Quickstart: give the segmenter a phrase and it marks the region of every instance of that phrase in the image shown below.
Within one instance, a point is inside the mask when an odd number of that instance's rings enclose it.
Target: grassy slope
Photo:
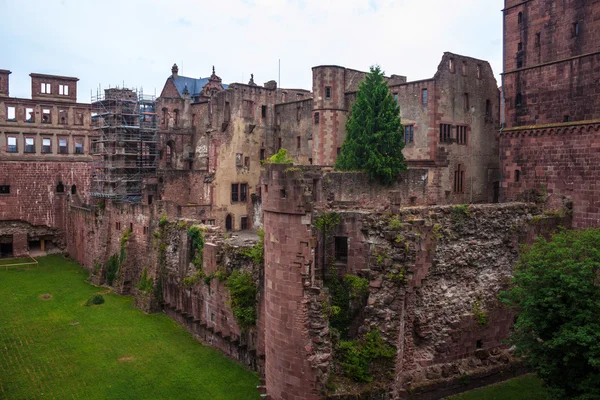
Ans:
[[[132,298],[106,294],[104,304],[90,307],[82,306],[93,294],[106,290],[83,282],[88,273],[75,263],[60,256],[49,256],[41,259],[39,267],[0,269],[0,398],[15,399],[215,399],[259,399],[255,386],[259,383],[255,375],[211,348],[200,345],[184,329],[162,314],[148,316],[132,307]],[[51,300],[40,300],[39,296],[45,293],[52,294]]]
[[[463,393],[449,398],[449,400],[545,400],[546,396],[540,380],[534,375],[526,375],[505,382]]]

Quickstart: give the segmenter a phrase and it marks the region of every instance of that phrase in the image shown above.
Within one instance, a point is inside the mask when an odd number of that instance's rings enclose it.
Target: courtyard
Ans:
[[[37,259],[40,264],[4,267],[8,263],[14,264],[15,260],[0,260],[0,398],[15,399],[259,399],[256,387],[259,382],[255,374],[215,350],[200,344],[183,328],[163,314],[146,315],[133,307],[131,297],[116,295],[106,288],[94,286],[85,281],[89,273],[75,262],[60,255],[53,255]],[[104,304],[85,306],[86,300],[101,293],[105,300]]]

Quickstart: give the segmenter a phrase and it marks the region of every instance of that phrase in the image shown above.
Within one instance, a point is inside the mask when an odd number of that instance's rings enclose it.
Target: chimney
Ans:
[[[173,64],[173,66],[171,70],[172,72],[172,76],[175,81],[178,77],[178,68],[177,64]]]
[[[7,97],[9,94],[9,76],[11,73],[11,71],[7,70],[0,69],[0,97]]]

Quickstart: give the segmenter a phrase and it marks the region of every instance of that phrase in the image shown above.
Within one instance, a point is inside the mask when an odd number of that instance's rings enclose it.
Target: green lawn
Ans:
[[[482,388],[467,392],[448,398],[450,400],[546,400],[545,390],[543,389],[541,381],[534,375],[528,375],[516,378],[508,381]]]
[[[8,271],[0,266],[0,399],[236,399],[258,399],[257,376],[215,350],[201,345],[183,328],[162,314],[146,315],[132,307],[132,297],[123,297],[113,294],[104,294],[105,304],[88,307],[83,305],[90,296],[107,289],[95,287],[86,282],[87,271],[74,262],[57,255],[38,258],[39,266],[9,267]],[[42,294],[51,294],[51,299],[41,299]]]

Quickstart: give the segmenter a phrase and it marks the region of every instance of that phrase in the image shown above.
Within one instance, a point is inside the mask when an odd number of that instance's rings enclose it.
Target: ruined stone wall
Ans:
[[[308,165],[312,164],[312,148],[313,144],[312,117],[312,98],[303,100],[280,104],[275,105],[276,112],[280,119],[280,124],[275,131],[278,136],[277,140],[281,139],[281,147],[287,149],[289,156],[298,164]],[[272,149],[272,153],[278,150]]]
[[[70,188],[73,184],[82,189],[89,186],[89,163],[49,163],[27,162],[3,162],[0,171],[0,184],[10,186],[10,193],[0,195],[0,220],[23,220],[35,225],[45,225],[51,227],[64,228],[64,211],[67,199],[70,195]],[[62,180],[64,187],[63,193],[57,193],[57,185]]]
[[[566,127],[553,127],[538,129],[508,131],[501,134],[500,141],[503,170],[502,193],[503,200],[508,201],[520,198],[533,191],[550,194],[558,198],[565,197],[573,202],[573,223],[576,228],[597,227],[600,223],[600,212],[597,202],[599,190],[597,183],[598,177],[597,166],[600,161],[597,153],[599,124],[583,124],[578,126]]]
[[[545,212],[538,205],[519,203],[493,205],[406,207],[383,212],[369,211],[352,203],[338,204],[320,201],[319,175],[317,167],[291,172],[285,170],[285,166],[268,165],[263,178],[265,237],[265,289],[266,389],[271,398],[283,398],[282,392],[293,398],[324,398],[327,391],[333,397],[363,391],[396,397],[434,398],[475,386],[480,382],[501,378],[501,373],[512,374],[519,365],[502,342],[508,335],[514,315],[499,304],[497,294],[508,285],[521,243],[530,243],[537,235],[550,233],[560,224],[571,226],[567,210],[550,210]],[[397,350],[393,378],[384,373],[374,376],[376,385],[360,386],[344,377],[337,348],[332,342],[327,321],[328,289],[323,279],[332,259],[338,275],[354,274],[368,281],[368,296],[362,309],[350,326],[350,334],[357,339],[374,328],[380,332],[386,343]],[[323,248],[323,232],[316,228],[316,221],[334,211],[339,217],[339,222],[328,234],[329,247]],[[347,255],[341,256],[337,248],[339,239],[347,240]],[[471,386],[464,383],[466,379],[473,381]]]

